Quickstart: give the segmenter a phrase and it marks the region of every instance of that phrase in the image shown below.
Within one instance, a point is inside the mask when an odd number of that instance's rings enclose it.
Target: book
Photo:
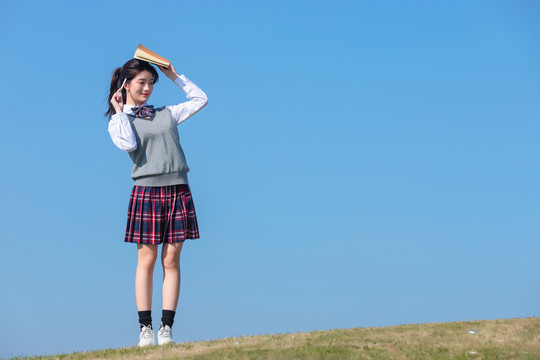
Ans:
[[[171,62],[170,61],[155,53],[151,51],[145,47],[140,44],[139,44],[134,55],[134,58],[137,59],[145,61],[168,68]]]

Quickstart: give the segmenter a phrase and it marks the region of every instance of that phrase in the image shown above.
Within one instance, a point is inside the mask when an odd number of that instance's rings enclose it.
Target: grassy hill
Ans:
[[[210,341],[174,344],[157,347],[111,349],[52,356],[25,358],[49,360],[56,359],[146,359],[158,359],[162,360],[177,359],[310,359],[476,359],[540,359],[540,317],[529,318],[442,323],[419,324],[372,328],[340,329],[303,333],[280,334],[257,336],[248,336]]]

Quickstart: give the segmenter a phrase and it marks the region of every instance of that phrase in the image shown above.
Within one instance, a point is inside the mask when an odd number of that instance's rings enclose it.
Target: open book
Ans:
[[[170,61],[166,59],[151,51],[145,47],[139,44],[137,49],[134,55],[134,58],[137,59],[145,61],[168,68],[170,64]]]

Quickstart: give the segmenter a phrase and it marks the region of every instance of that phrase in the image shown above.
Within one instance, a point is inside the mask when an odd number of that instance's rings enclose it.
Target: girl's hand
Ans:
[[[114,108],[117,114],[122,112],[123,110],[123,105],[124,107],[122,92],[123,87],[122,85],[113,95],[110,101]]]
[[[163,73],[170,79],[173,81],[178,77],[178,75],[172,64],[172,62],[167,69],[163,67],[158,65],[158,66]]]

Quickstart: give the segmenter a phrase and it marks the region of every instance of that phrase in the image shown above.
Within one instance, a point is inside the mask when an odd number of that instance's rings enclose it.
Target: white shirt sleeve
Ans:
[[[173,117],[178,125],[192,116],[202,109],[208,102],[207,96],[201,89],[182,74],[174,80],[174,83],[182,89],[186,93],[186,97],[189,101],[174,105],[167,106],[167,108],[171,110]]]
[[[119,148],[124,151],[129,152],[136,150],[137,144],[136,137],[130,123],[130,121],[126,113],[122,112],[117,114],[112,115],[111,119],[108,125],[108,131],[114,144]]]

